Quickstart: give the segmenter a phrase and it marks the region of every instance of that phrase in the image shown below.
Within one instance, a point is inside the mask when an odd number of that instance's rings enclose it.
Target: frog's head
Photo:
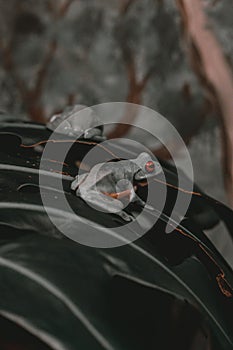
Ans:
[[[134,179],[138,181],[142,181],[154,176],[155,176],[162,172],[162,168],[159,162],[153,159],[152,158],[148,153],[144,152],[143,152],[135,159],[133,161],[136,166]]]

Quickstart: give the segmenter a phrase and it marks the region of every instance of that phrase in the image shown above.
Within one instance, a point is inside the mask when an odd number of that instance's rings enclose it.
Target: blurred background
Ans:
[[[231,205],[233,201],[233,79],[232,75],[233,51],[233,30],[232,26],[233,8],[231,0],[97,0],[0,0],[0,107],[2,120],[6,111],[16,118],[28,119],[38,122],[44,122],[55,113],[61,111],[68,105],[75,103],[89,105],[112,101],[125,101],[144,105],[156,110],[171,121],[179,131],[188,146],[193,161],[196,183],[209,194]]]

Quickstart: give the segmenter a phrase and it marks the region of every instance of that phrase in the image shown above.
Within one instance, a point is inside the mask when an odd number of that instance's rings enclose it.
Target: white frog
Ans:
[[[76,105],[72,107],[67,107],[62,113],[52,116],[46,126],[49,130],[69,136],[78,138],[82,137],[85,139],[91,139],[97,141],[102,141],[106,139],[103,135],[103,125],[94,111],[89,107],[82,105]]]
[[[88,204],[107,213],[114,213],[119,215],[129,222],[132,219],[122,210],[131,202],[140,202],[141,204],[145,204],[136,194],[137,184],[147,181],[150,178],[156,176],[162,172],[162,168],[160,164],[157,160],[153,160],[149,153],[143,152],[136,159],[126,160],[121,160],[114,162],[110,162],[97,164],[87,173],[77,176],[71,185],[71,189]]]

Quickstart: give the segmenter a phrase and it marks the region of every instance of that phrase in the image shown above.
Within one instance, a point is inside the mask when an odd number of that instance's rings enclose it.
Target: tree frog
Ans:
[[[85,139],[90,139],[98,141],[102,141],[106,139],[103,135],[103,126],[100,121],[98,117],[92,109],[83,105],[76,105],[72,107],[67,107],[63,112],[63,113],[52,116],[47,124],[47,128],[50,130],[55,131],[59,133],[78,138],[82,136]]]
[[[80,197],[92,206],[105,212],[118,214],[128,222],[132,219],[122,210],[131,202],[139,202],[144,203],[136,194],[135,192],[137,188],[136,183],[145,182],[148,178],[153,177],[162,172],[162,168],[159,162],[152,159],[152,157],[147,153],[143,151],[137,158],[129,160],[122,160],[114,162],[101,163],[97,164],[87,173],[76,176],[71,185],[71,190],[76,191],[76,195]]]

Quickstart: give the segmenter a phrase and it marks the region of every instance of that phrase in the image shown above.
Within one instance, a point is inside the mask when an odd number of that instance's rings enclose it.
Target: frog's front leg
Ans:
[[[98,128],[91,128],[93,129],[89,128],[91,129],[87,129],[84,134],[84,138],[87,139],[92,139],[101,141],[105,140],[105,137],[102,136],[102,133],[100,129]]]
[[[129,180],[125,179],[118,181],[116,188],[117,188],[119,192],[118,194],[118,198],[125,197],[123,196],[128,196],[129,203],[130,202],[132,202],[139,205],[140,206],[150,210],[154,210],[154,208],[147,204],[136,194],[137,186],[133,186],[131,182]]]
[[[82,185],[86,179],[88,175],[88,173],[84,173],[86,174],[78,175],[77,175],[71,184],[71,189],[74,191],[78,191],[81,184]]]

